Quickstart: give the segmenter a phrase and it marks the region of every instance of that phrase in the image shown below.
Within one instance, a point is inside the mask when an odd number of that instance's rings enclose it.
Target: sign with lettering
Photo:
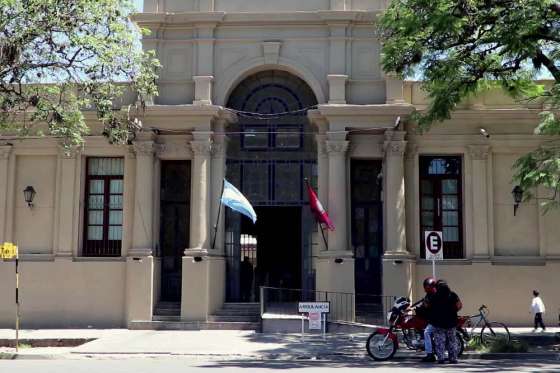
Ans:
[[[9,242],[5,242],[4,244],[0,246],[0,258],[3,259],[12,259],[17,257],[18,253],[18,247]]]
[[[312,330],[321,330],[322,328],[322,313],[318,312],[313,312],[309,313],[309,329]]]
[[[426,259],[427,260],[433,260],[431,261],[439,260],[444,260],[443,251],[443,232],[439,231],[426,231],[425,234]]]
[[[330,302],[300,302],[298,307],[300,313],[329,313],[330,311]]]

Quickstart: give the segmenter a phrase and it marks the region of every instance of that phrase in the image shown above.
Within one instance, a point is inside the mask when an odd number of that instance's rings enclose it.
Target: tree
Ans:
[[[138,126],[138,121],[116,105],[126,92],[135,92],[137,105],[143,105],[146,97],[157,94],[156,73],[159,63],[152,52],[143,52],[139,43],[140,29],[128,18],[133,11],[131,1],[124,0],[0,0],[0,133],[22,136],[45,135],[60,137],[67,148],[81,145],[89,131],[84,119],[83,110],[94,110],[104,127],[104,133],[111,143],[127,143]]]
[[[557,62],[560,57],[560,3],[555,0],[394,0],[380,20],[380,30],[383,40],[383,51],[382,64],[385,71],[395,72],[405,78],[414,76],[418,73],[423,76],[423,87],[432,101],[426,111],[416,115],[420,130],[428,129],[431,124],[449,119],[452,111],[460,101],[488,86],[501,86],[509,94],[518,99],[541,100],[547,109],[541,113],[541,121],[535,133],[550,136],[553,140],[519,159],[515,164],[515,180],[521,185],[527,198],[532,198],[536,187],[543,186],[552,190],[554,195],[544,203],[549,206],[560,205],[560,120],[558,113],[560,102],[560,71]],[[552,84],[546,87],[535,82],[535,78],[545,72],[553,78]]]

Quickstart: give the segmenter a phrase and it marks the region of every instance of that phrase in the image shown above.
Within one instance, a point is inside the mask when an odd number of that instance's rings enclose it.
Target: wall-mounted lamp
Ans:
[[[344,259],[340,258],[335,258],[334,262],[337,264],[342,264],[344,261]]]
[[[199,256],[195,256],[194,258],[193,256],[193,262],[198,263],[198,262],[202,262],[203,258]]]
[[[27,186],[23,191],[25,200],[28,205],[29,209],[33,207],[33,201],[36,194],[36,192],[33,186]]]
[[[512,193],[514,201],[514,216],[516,216],[516,213],[519,206],[523,199],[523,194],[524,192],[522,188],[518,185],[512,190]]]

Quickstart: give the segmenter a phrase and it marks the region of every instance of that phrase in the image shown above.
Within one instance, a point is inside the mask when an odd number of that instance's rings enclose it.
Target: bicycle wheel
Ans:
[[[509,343],[511,338],[509,330],[505,324],[497,322],[489,322],[482,328],[480,336],[481,338],[481,344],[488,345],[493,343],[497,340],[503,340],[507,343]]]

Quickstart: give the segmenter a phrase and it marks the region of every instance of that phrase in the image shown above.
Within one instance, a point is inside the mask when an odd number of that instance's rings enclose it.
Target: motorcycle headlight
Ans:
[[[387,315],[387,322],[390,323],[391,321],[392,316],[392,312],[388,312]]]

